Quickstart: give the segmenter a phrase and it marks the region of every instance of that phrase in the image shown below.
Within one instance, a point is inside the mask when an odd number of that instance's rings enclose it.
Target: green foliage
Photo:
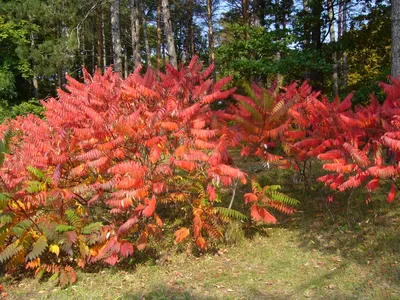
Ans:
[[[75,231],[75,227],[70,225],[60,224],[61,225],[57,225],[56,230],[55,228],[56,232],[60,233],[64,233],[70,231]]]
[[[74,211],[70,210],[68,210],[67,212],[66,210],[66,215],[69,222],[73,227],[77,229],[81,228],[82,224],[81,217],[77,215]],[[59,231],[58,229],[57,231]]]
[[[24,219],[18,223],[13,227],[12,232],[18,237],[19,237],[28,229],[32,227],[33,223],[32,221],[28,219]]]
[[[244,80],[249,81],[257,78],[264,81],[268,78],[273,78],[279,72],[278,63],[276,60],[276,53],[280,50],[283,54],[288,50],[287,46],[290,42],[291,37],[283,32],[271,32],[261,27],[252,27],[236,24],[224,23],[224,29],[221,34],[222,43],[216,50],[216,58],[217,64],[221,71],[221,75],[225,76],[229,75],[234,77],[234,83],[237,84]]]
[[[12,243],[3,250],[0,254],[0,262],[4,262],[8,260],[12,257],[22,249],[21,245],[18,245],[18,243]]]
[[[3,165],[5,157],[5,154],[9,152],[9,145],[12,134],[11,130],[7,129],[4,133],[3,135],[3,139],[0,142],[0,167]],[[1,202],[1,198],[0,196],[0,200]]]
[[[39,237],[33,245],[33,249],[32,250],[27,256],[27,260],[33,260],[40,256],[45,250],[48,246],[47,240],[46,236],[43,235]]]
[[[98,231],[103,227],[103,224],[100,222],[93,222],[95,223],[91,223],[86,226],[82,228],[81,233],[84,234],[88,235]]]
[[[222,207],[215,207],[216,212],[224,218],[230,220],[240,220],[244,221],[248,220],[248,217],[242,213],[236,210],[230,208]]]
[[[30,100],[23,102],[19,104],[9,105],[8,102],[4,101],[0,101],[0,123],[1,123],[8,119],[14,118],[18,116],[23,116],[29,114],[33,114],[38,116],[42,116],[43,114],[43,108],[36,99],[30,99]]]

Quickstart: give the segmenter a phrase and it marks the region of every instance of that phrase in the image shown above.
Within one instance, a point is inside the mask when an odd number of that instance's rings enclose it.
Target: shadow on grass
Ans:
[[[127,292],[118,299],[122,299],[126,300],[130,299],[163,300],[172,299],[176,300],[197,299],[201,300],[224,299],[232,299],[228,291],[225,296],[206,295],[186,290],[183,288],[172,288],[165,285],[161,285],[161,286],[145,294],[135,294]],[[269,293],[266,289],[262,291],[255,288],[251,288],[243,291],[243,296],[238,299],[263,299],[280,300],[284,300],[288,299],[287,294],[286,296]]]
[[[364,265],[379,263],[382,273],[387,277],[400,283],[400,202],[398,198],[392,203],[387,203],[387,194],[390,189],[390,184],[382,185],[374,193],[370,194],[371,198],[370,203],[365,203],[368,193],[365,188],[355,189],[353,193],[349,191],[336,194],[315,179],[325,174],[319,162],[313,162],[312,174],[307,178],[310,184],[308,188],[297,178],[302,177],[292,170],[283,170],[275,168],[258,168],[262,164],[254,159],[246,162],[239,162],[241,168],[249,174],[255,176],[259,181],[261,185],[267,185],[278,184],[282,186],[282,192],[300,201],[297,214],[289,216],[274,213],[281,224],[277,226],[289,229],[299,235],[299,246],[304,248],[315,249],[326,253],[338,255]],[[327,203],[327,197],[334,194],[333,201]],[[238,205],[237,210],[242,208]]]

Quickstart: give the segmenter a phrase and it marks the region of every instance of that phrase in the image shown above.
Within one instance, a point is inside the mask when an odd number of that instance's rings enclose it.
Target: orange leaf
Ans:
[[[148,239],[148,233],[145,231],[143,231],[139,238],[137,242],[137,249],[140,251],[144,250],[146,246]]]
[[[146,199],[147,205],[143,211],[143,215],[148,218],[152,216],[154,212],[156,205],[156,198],[153,196],[151,200],[147,200]]]
[[[199,236],[196,241],[196,245],[201,249],[206,249],[207,247],[205,239],[201,236]]]
[[[163,225],[162,219],[155,213],[154,212],[154,217],[157,225],[160,227],[164,226]]]
[[[187,238],[190,232],[188,228],[183,227],[175,232],[174,234],[176,238],[175,239],[175,244],[177,244],[181,242]]]
[[[389,193],[387,199],[388,203],[390,203],[394,201],[396,193],[396,188],[394,183],[393,182]]]
[[[253,193],[247,193],[244,195],[245,203],[247,204],[258,200],[258,197]]]
[[[271,223],[276,224],[276,218],[263,208],[258,206],[255,203],[251,208],[251,214],[252,218],[256,221],[263,221],[267,223]]]

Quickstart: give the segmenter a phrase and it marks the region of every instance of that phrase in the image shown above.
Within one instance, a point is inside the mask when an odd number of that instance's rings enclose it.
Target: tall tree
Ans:
[[[338,22],[338,34],[339,40],[342,40],[345,33],[347,29],[347,0],[341,0],[339,1]],[[341,72],[341,76],[342,80],[343,88],[346,89],[348,85],[348,75],[347,56],[346,49],[341,55],[340,61],[338,66]]]
[[[103,62],[103,55],[104,57],[103,48],[103,15],[102,6],[98,4],[97,11],[97,65],[102,71],[104,67]]]
[[[265,25],[265,15],[266,1],[264,0],[253,0],[253,10],[254,20],[254,24],[256,27]]]
[[[207,11],[208,31],[208,39],[209,51],[209,55],[211,63],[215,64],[214,44],[214,40],[213,21],[213,1],[211,0],[207,0]],[[214,74],[214,81],[215,79],[215,72]]]
[[[111,17],[111,33],[112,41],[113,59],[114,67],[115,71],[120,72],[122,71],[122,49],[121,45],[120,22],[120,0],[113,0],[111,3],[110,9]]]
[[[392,18],[392,42],[391,51],[392,55],[391,74],[392,76],[396,77],[400,76],[400,0],[392,0],[391,16]]]
[[[243,24],[245,25],[249,25],[249,0],[241,0],[242,4],[242,8]]]
[[[169,62],[172,66],[176,67],[178,66],[177,61],[177,56],[175,47],[174,34],[171,21],[170,12],[169,1],[167,0],[162,0],[162,10],[164,25],[165,33],[167,41],[168,54],[168,58]]]
[[[323,5],[322,0],[311,0],[310,2],[311,18],[312,16],[311,27],[311,43],[312,49],[316,54],[316,59],[319,59],[322,53],[322,46],[321,31],[323,23],[322,16],[323,9]],[[323,85],[323,72],[319,69],[313,68],[310,73],[310,78],[312,85],[315,90],[321,90]]]
[[[135,67],[136,67],[140,64],[141,60],[140,49],[140,25],[139,12],[138,1],[140,0],[131,0],[131,33],[132,39],[133,61]]]
[[[330,25],[329,27],[330,37],[330,41],[331,43],[335,43],[335,32],[334,13],[333,1],[329,0],[327,1],[328,7],[328,12]],[[337,60],[337,52],[335,51],[332,56],[333,62],[333,66],[332,85],[333,95],[335,96],[337,95],[339,91],[338,84],[338,72],[337,67],[338,69]]]
[[[193,17],[194,11],[194,0],[188,0],[188,11],[187,9],[188,15],[187,23],[186,36],[186,42],[187,56],[189,60],[195,53],[194,28],[194,15]]]
[[[148,66],[151,65],[151,54],[148,36],[147,24],[147,20],[146,13],[145,13],[143,5],[141,1],[138,2],[142,25],[143,31],[143,35],[145,47],[146,57],[146,62]]]
[[[162,62],[161,56],[162,36],[161,22],[162,18],[161,7],[161,1],[163,0],[158,0],[157,3],[157,39],[156,54],[157,66],[157,70],[160,70],[161,68],[161,60]]]

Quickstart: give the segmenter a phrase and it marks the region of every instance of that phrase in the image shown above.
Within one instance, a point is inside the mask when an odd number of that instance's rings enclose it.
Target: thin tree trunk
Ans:
[[[102,11],[102,21],[103,19],[102,25],[102,29],[101,27],[102,33],[102,45],[103,63],[103,71],[104,71],[107,65],[107,60],[106,43],[105,30],[105,26],[103,10]]]
[[[82,63],[82,68],[86,68],[86,56],[85,41],[84,26],[82,26],[82,30],[77,33],[79,36],[81,31],[82,33],[83,31],[81,42],[81,47],[80,51]]]
[[[322,48],[321,33],[322,21],[321,16],[323,9],[322,4],[322,0],[314,0],[311,5],[312,21],[311,35],[312,41],[312,47],[314,51],[320,52]],[[323,75],[322,70],[315,69],[310,71],[310,79],[314,90],[322,90]]]
[[[162,0],[162,9],[165,32],[165,33],[167,40],[169,62],[173,67],[177,68],[177,56],[175,46],[174,36],[170,15],[169,1],[167,0]]]
[[[303,50],[306,51],[309,47],[310,41],[310,37],[309,24],[306,20],[303,24],[304,35],[303,46]],[[303,0],[303,9],[306,17],[307,15],[308,17],[310,9],[309,8],[309,0]],[[304,79],[306,80],[310,80],[310,74],[309,70],[306,70],[304,73]]]
[[[280,28],[279,12],[280,10],[279,0],[275,0],[275,6],[276,10],[275,19],[275,24],[276,30],[279,30]],[[276,83],[279,88],[282,85],[283,81],[283,77],[281,74],[277,73],[276,76]],[[278,50],[275,56],[277,62],[279,62],[281,58],[281,54],[279,50]]]
[[[138,0],[131,0],[131,31],[132,39],[133,59],[134,67],[136,68],[140,63],[141,61],[140,48],[140,22],[139,15]]]
[[[188,19],[186,39],[186,44],[187,56],[189,60],[195,53],[194,36],[194,23],[193,19],[194,9],[194,0],[188,0]]]
[[[61,89],[63,88],[64,78],[64,74],[62,66],[60,67],[59,67],[57,71],[58,75],[58,85]],[[59,41],[61,38],[61,24],[57,24],[57,37]]]
[[[104,66],[102,65],[103,61],[103,55],[104,57],[103,50],[103,24],[102,7],[100,4],[97,9],[97,66],[99,70],[102,70]]]
[[[332,56],[333,62],[333,69],[332,82],[333,96],[339,95],[338,94],[338,84],[337,55],[336,51],[335,51]],[[335,43],[335,34],[334,17],[333,2],[332,0],[328,0],[328,13],[330,21],[330,41],[331,43]]]
[[[264,21],[265,15],[265,0],[254,0],[254,26],[259,27],[264,26],[265,24],[265,19]]]
[[[344,51],[342,56],[342,60],[343,80],[343,85],[346,90],[348,86],[348,72],[347,57],[347,53],[348,52]],[[347,28],[347,1],[344,1],[343,6],[342,33],[342,35],[346,32]]]
[[[39,86],[37,76],[35,70],[34,71],[35,67],[34,64],[32,67],[33,71],[33,75],[32,82],[34,89],[34,96],[37,100],[39,97]],[[31,49],[32,51],[35,45],[35,41],[34,34],[32,33],[30,35],[31,45]]]
[[[149,67],[151,64],[151,54],[149,42],[148,38],[147,25],[147,21],[143,6],[142,6],[141,2],[137,3],[139,4],[140,15],[143,17],[141,19],[142,23],[143,33],[145,46],[146,56],[146,62]]]
[[[392,0],[392,54],[392,58],[391,75],[394,77],[398,77],[400,74],[400,1],[398,0]]]
[[[212,64],[215,64],[214,43],[213,22],[213,16],[212,12],[213,2],[212,0],[207,0],[207,9],[208,29],[209,54],[210,60]],[[215,68],[214,69],[213,73],[213,77],[214,81],[216,79]]]
[[[249,0],[244,0],[240,1],[242,2],[242,11],[243,21],[244,25],[249,25],[249,13],[248,15],[249,7]]]
[[[91,64],[92,69],[92,73],[93,75],[95,71],[96,61],[95,47],[96,49],[95,44],[93,41],[91,45],[92,47],[91,51],[92,53],[92,66]]]
[[[129,71],[128,70],[128,63],[127,48],[128,48],[126,44],[123,52],[124,62],[124,78],[127,78],[128,76]]]
[[[157,66],[157,70],[160,71],[161,67],[161,46],[162,40],[161,21],[161,0],[158,0],[157,7],[157,45],[156,54]]]
[[[122,70],[122,56],[121,45],[120,22],[120,0],[113,0],[111,3],[110,9],[111,13],[111,31],[112,41],[113,55],[114,70],[117,72],[121,72]]]

